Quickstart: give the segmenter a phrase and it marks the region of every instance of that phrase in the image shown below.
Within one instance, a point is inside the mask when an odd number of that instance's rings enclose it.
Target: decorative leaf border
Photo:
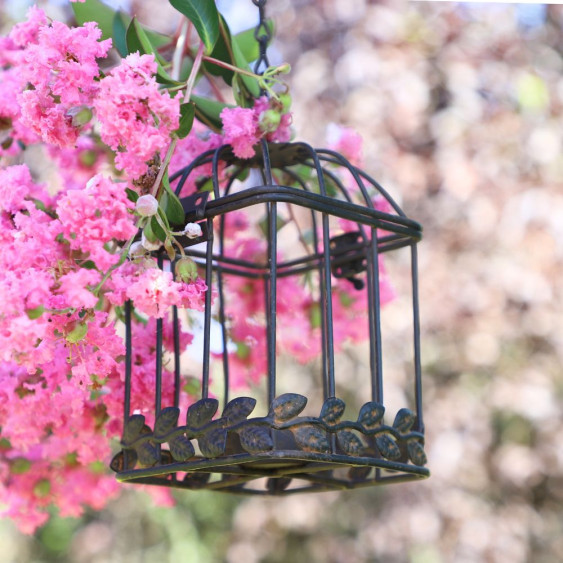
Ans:
[[[248,419],[256,404],[256,399],[248,397],[238,397],[228,402],[219,418],[213,419],[218,409],[219,403],[216,399],[204,398],[191,405],[187,410],[186,425],[178,425],[180,410],[176,407],[165,407],[157,416],[153,431],[145,422],[145,416],[137,414],[130,417],[124,428],[121,444],[127,454],[127,466],[124,468],[124,452],[119,453],[112,459],[111,468],[116,472],[133,469],[138,462],[143,467],[187,461],[196,455],[192,441],[197,440],[202,455],[207,458],[219,458],[225,454],[228,433],[237,433],[242,450],[252,455],[274,450],[273,430],[286,430],[291,432],[299,451],[331,454],[331,437],[335,436],[337,445],[346,455],[354,457],[381,457],[390,461],[410,462],[417,467],[425,466],[427,459],[424,450],[424,434],[411,430],[416,422],[416,415],[407,408],[399,409],[392,426],[383,424],[384,406],[376,402],[367,402],[361,408],[356,421],[341,421],[345,408],[344,401],[335,397],[327,398],[323,405],[319,417],[298,417],[307,404],[307,398],[299,394],[287,393],[274,399],[267,416]],[[162,443],[168,443],[169,451],[159,451]]]

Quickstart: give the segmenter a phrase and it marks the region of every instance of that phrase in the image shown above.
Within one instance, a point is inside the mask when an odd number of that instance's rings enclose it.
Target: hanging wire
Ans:
[[[259,45],[259,56],[254,66],[254,73],[262,76],[270,65],[267,55],[267,47],[272,37],[271,31],[268,27],[265,12],[266,0],[252,0],[253,4],[259,8],[259,22],[254,32],[254,36]]]

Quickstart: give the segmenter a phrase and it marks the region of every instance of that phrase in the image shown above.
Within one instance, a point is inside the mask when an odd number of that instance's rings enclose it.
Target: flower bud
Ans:
[[[156,215],[159,206],[158,202],[154,196],[149,194],[138,197],[136,204],[136,210],[139,215],[143,217],[148,217]]]
[[[148,251],[156,251],[160,249],[163,243],[159,240],[158,239],[153,242],[148,240],[146,237],[145,233],[143,231],[142,236],[141,243],[144,248]]]
[[[202,236],[202,229],[200,225],[196,223],[187,223],[184,229],[183,234],[189,238],[192,239],[198,238]]]
[[[133,259],[141,257],[146,253],[146,249],[144,247],[142,242],[141,241],[137,241],[132,243],[129,249],[128,255],[130,259]]]
[[[71,117],[73,127],[80,127],[88,123],[92,118],[93,114],[91,108],[84,106],[79,106],[71,107],[66,113],[67,116]]]
[[[291,95],[288,93],[283,93],[278,96],[278,99],[281,105],[282,109],[282,113],[284,114],[288,112],[291,106],[292,100]]]
[[[274,110],[270,109],[265,111],[260,114],[259,121],[259,127],[263,132],[268,133],[274,132],[278,127],[280,123],[281,117],[280,113]]]
[[[291,66],[290,64],[286,62],[276,67],[276,72],[279,74],[288,74],[291,70]]]
[[[196,280],[198,276],[196,263],[190,258],[184,257],[179,260],[176,264],[175,269],[176,277],[180,280],[184,282],[188,283],[192,282]]]

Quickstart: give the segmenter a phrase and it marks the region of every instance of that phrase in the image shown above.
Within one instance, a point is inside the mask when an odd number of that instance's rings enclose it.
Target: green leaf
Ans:
[[[193,24],[206,48],[208,55],[212,52],[219,37],[219,15],[214,0],[170,0],[171,5],[189,19]]]
[[[151,41],[147,33],[136,18],[132,18],[126,32],[126,44],[128,52],[132,53],[137,51],[141,54],[153,54],[157,63],[157,81],[163,83],[180,85],[180,83],[172,79],[164,69],[162,65],[164,61]]]
[[[191,100],[195,105],[195,117],[204,124],[220,132],[223,126],[220,116],[221,111],[226,107],[233,107],[233,106],[198,96],[192,94]]]
[[[113,45],[122,57],[129,55],[126,38],[127,29],[131,20],[130,16],[129,16],[120,10],[114,16],[112,27],[112,33]]]
[[[125,190],[127,194],[128,199],[134,203],[136,202],[139,197],[139,194],[135,191],[130,188],[125,188]]]
[[[156,216],[152,216],[149,224],[152,231],[158,240],[165,242],[167,237],[166,238],[166,233],[156,218]]]
[[[112,37],[114,17],[116,12],[111,8],[99,0],[87,0],[83,3],[76,2],[71,5],[78,25],[82,25],[87,22],[93,21],[97,23],[102,32],[102,39],[107,39]]]
[[[254,36],[255,31],[254,27],[237,34],[233,37],[233,40],[237,45],[240,51],[247,61],[251,62],[257,60],[259,56],[259,45]],[[273,20],[269,19],[266,24],[272,36],[274,35],[274,25]]]
[[[38,307],[31,309],[27,309],[26,313],[29,319],[33,320],[38,318],[42,315],[44,311],[44,307],[43,305],[39,305]]]
[[[191,102],[180,104],[180,122],[179,127],[176,132],[177,136],[181,139],[185,138],[190,132],[192,128],[195,114],[195,104]]]
[[[236,42],[233,42],[232,47],[233,48],[234,64],[239,68],[246,70],[250,70],[248,62],[242,51]],[[257,80],[251,77],[240,74],[240,78],[246,88],[254,97],[258,97],[260,94],[260,88],[258,84]]]
[[[238,106],[245,108],[252,108],[254,104],[255,97],[249,92],[243,80],[243,75],[237,74],[233,77],[232,84],[233,96]]]
[[[232,37],[228,26],[223,17],[219,14],[219,20],[220,32],[214,48],[210,55],[213,58],[230,64],[234,64],[234,58],[232,52]],[[234,74],[232,70],[208,62],[204,62],[203,65],[206,71],[216,76],[221,76],[228,85],[231,85]]]
[[[185,223],[185,213],[182,205],[179,199],[170,187],[167,175],[167,173],[163,179],[163,184],[165,189],[161,197],[160,204],[165,213],[168,220],[171,224],[184,227]]]

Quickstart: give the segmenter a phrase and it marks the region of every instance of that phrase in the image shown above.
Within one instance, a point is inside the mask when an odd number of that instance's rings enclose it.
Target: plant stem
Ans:
[[[120,257],[117,263],[110,267],[104,275],[102,279],[98,284],[93,291],[94,295],[98,296],[99,292],[102,288],[104,284],[110,276],[113,271],[123,264],[128,255],[129,250],[137,235],[137,233],[127,241],[121,252]],[[144,222],[144,218],[140,218],[136,224],[136,228],[138,229],[142,227]]]
[[[181,69],[182,61],[186,45],[188,27],[189,23],[187,19],[183,17],[183,21],[181,25],[180,32],[174,53],[172,59],[172,67],[171,76],[174,80],[179,81]]]
[[[210,63],[232,71],[236,73],[242,74],[258,80],[263,77],[256,74],[246,70],[237,67],[230,64],[208,56],[203,56],[203,60]]]
[[[185,95],[183,100],[183,104],[189,102],[195,83],[196,78],[202,63],[204,49],[204,45],[201,41],[200,43],[197,54],[189,76],[187,82]],[[160,168],[156,179],[151,189],[151,193],[157,200],[160,191],[162,179],[169,164],[177,144],[179,138],[175,137],[171,142],[169,146],[163,162]]]

